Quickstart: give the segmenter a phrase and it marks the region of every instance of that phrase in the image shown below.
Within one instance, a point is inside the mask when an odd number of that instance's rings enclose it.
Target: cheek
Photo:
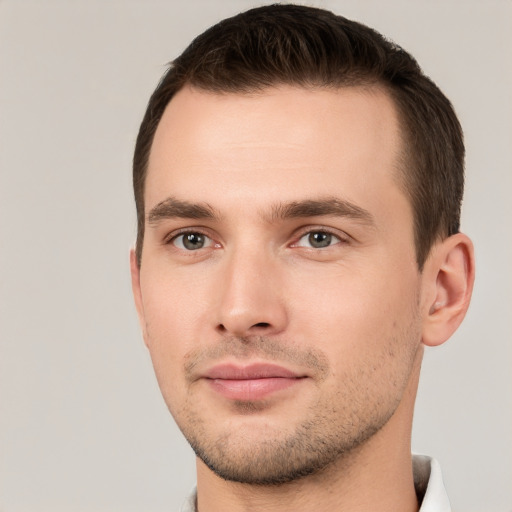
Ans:
[[[204,301],[204,287],[198,282],[191,282],[191,275],[184,275],[163,264],[148,265],[148,270],[141,272],[141,290],[144,309],[144,315],[150,341],[155,347],[162,345],[178,348],[189,338],[188,333],[199,325],[202,305]]]
[[[358,412],[355,417],[364,417],[368,408],[379,406],[384,412],[393,409],[400,400],[410,376],[416,351],[422,338],[417,305],[417,291],[412,281],[405,284],[403,280],[373,279],[352,279],[348,278],[324,289],[324,293],[315,295],[314,300],[310,302],[312,310],[301,312],[302,327],[310,341],[329,358],[331,365],[330,391],[328,395],[336,398],[331,401],[336,404],[341,414],[350,414],[343,404],[353,403]]]
[[[198,304],[189,289],[166,276],[164,272],[152,272],[141,276],[141,288],[145,322],[146,340],[159,385],[169,406],[168,398],[169,390],[178,391],[180,386],[184,356],[192,347],[192,340],[196,338],[192,333],[200,323],[197,318],[192,318],[192,314],[197,314]]]
[[[409,332],[411,324],[416,318],[418,295],[418,281],[415,273],[399,276],[391,272],[383,273],[380,268],[374,271],[366,269],[365,273],[352,270],[343,269],[322,279],[314,279],[315,287],[307,286],[304,281],[300,287],[302,291],[299,299],[294,301],[295,316],[300,323],[297,330],[304,332],[307,338],[316,340],[337,359],[344,360],[350,355],[355,358],[380,357],[387,351],[392,350],[392,346],[398,338],[404,344],[417,342],[413,335],[411,340],[405,339],[404,331]]]

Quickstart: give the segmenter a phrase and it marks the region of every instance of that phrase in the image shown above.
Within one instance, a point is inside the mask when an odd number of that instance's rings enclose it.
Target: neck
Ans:
[[[258,486],[226,481],[217,476],[201,461],[197,461],[198,512],[218,512],[228,510],[232,512],[303,512],[315,510],[362,512],[418,512],[418,504],[414,487],[410,446],[414,404],[418,382],[422,353],[421,347],[416,357],[416,363],[400,405],[385,426],[366,442],[321,472],[286,484],[271,486]]]

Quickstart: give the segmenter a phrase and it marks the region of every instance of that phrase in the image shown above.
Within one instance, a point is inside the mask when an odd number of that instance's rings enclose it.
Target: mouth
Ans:
[[[260,400],[280,391],[287,389],[303,381],[308,376],[296,373],[286,368],[272,364],[255,364],[244,366],[229,364],[221,364],[206,371],[203,377],[208,383],[213,391],[228,399],[240,401],[253,401]]]

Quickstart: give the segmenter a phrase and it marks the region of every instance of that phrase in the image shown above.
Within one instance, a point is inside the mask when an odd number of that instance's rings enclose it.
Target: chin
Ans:
[[[206,436],[204,431],[194,429],[194,434],[186,437],[197,456],[209,469],[224,480],[254,485],[282,485],[312,475],[322,473],[333,465],[349,459],[354,450],[375,434],[387,422],[383,418],[352,435],[343,429],[332,428],[327,429],[315,422],[302,424],[292,432],[286,432],[277,426],[270,428],[268,424],[261,429],[256,425],[226,430],[227,434],[214,436],[211,431]]]

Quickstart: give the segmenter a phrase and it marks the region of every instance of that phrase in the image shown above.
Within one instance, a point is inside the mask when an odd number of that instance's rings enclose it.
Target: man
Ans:
[[[421,71],[412,57],[371,29],[319,9],[289,5],[275,5],[254,9],[219,23],[194,40],[170,68],[152,96],[139,132],[134,159],[134,186],[138,217],[137,245],[131,256],[133,291],[142,329],[165,401],[177,423],[197,455],[197,492],[186,502],[183,511],[290,511],[329,510],[413,512],[450,510],[437,463],[427,457],[411,457],[410,440],[414,404],[424,346],[440,345],[457,329],[468,307],[474,276],[472,243],[459,229],[464,150],[461,129],[449,101]]]

